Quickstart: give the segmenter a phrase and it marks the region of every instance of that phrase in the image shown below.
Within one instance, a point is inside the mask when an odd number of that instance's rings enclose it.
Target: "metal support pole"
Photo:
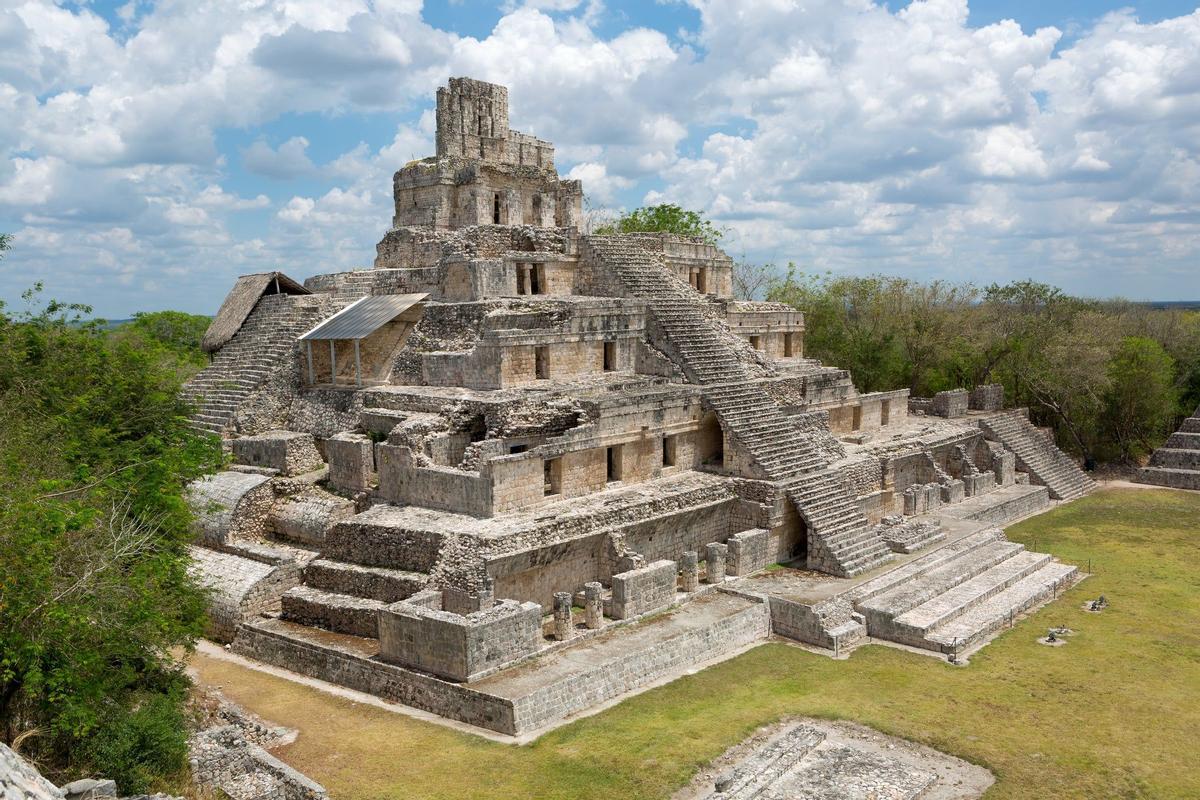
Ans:
[[[360,340],[355,339],[354,344],[356,368],[356,385],[360,387],[362,386],[360,349]]]
[[[307,350],[307,362],[309,382],[310,385],[315,385],[315,374],[313,360],[312,340],[306,340]]]
[[[336,374],[336,362],[335,341],[331,339],[330,342],[331,377],[331,383],[334,387],[337,385]]]

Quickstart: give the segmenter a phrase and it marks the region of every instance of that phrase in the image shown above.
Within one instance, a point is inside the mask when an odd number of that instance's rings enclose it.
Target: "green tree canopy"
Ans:
[[[202,630],[205,596],[188,572],[189,512],[182,493],[187,483],[221,463],[217,439],[192,433],[188,425],[189,408],[179,399],[180,375],[175,357],[164,344],[135,330],[113,335],[86,319],[89,307],[50,302],[33,311],[10,315],[0,308],[0,735],[8,743],[25,733],[23,747],[60,779],[86,772],[116,778],[125,794],[148,790],[156,777],[184,767],[186,727],[182,704],[187,682],[175,652],[190,647]],[[31,308],[38,303],[36,291],[24,296]]]
[[[674,204],[662,204],[639,208],[623,214],[614,221],[597,227],[595,233],[600,234],[650,232],[662,232],[701,238],[711,244],[718,244],[723,237],[724,232],[704,217],[701,212],[686,210]]]

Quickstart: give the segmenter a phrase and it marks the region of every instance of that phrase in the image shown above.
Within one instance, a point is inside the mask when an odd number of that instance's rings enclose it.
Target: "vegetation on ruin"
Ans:
[[[614,220],[596,227],[594,233],[601,235],[620,233],[662,232],[699,238],[711,244],[717,245],[725,233],[710,221],[701,212],[686,210],[674,204],[660,204],[653,206],[638,208],[622,214]]]
[[[188,482],[218,465],[221,455],[217,440],[193,434],[187,423],[188,407],[177,397],[182,378],[195,368],[179,350],[178,327],[171,318],[141,317],[133,324],[110,331],[84,306],[41,301],[37,289],[25,294],[25,311],[0,307],[0,736],[58,780],[87,773],[116,779],[125,795],[144,791],[186,767],[185,695],[189,684],[177,655],[191,646],[203,628],[206,596],[186,571],[189,512],[181,493]]]
[[[960,668],[933,657],[881,645],[865,645],[842,662],[784,643],[765,644],[736,658],[636,696],[598,714],[575,721],[522,748],[500,744],[198,654],[193,663],[202,679],[271,721],[301,730],[297,741],[276,753],[326,786],[337,798],[665,798],[717,755],[761,726],[788,714],[854,720],[982,764],[998,776],[988,799],[1039,797],[1070,798],[1193,797],[1200,795],[1200,774],[1194,769],[1195,731],[1200,729],[1200,642],[1193,623],[1200,613],[1200,546],[1195,521],[1200,515],[1200,494],[1163,490],[1108,490],[1011,527],[1009,537],[1093,571],[1092,576],[994,641]],[[1049,627],[1062,624],[1074,631],[1065,647],[1049,648],[1036,643]],[[1084,601],[1104,594],[1111,606],[1100,614],[1083,611]]]
[[[1092,461],[1136,462],[1158,446],[1200,402],[1200,313],[1180,309],[1158,310],[1127,301],[1095,301],[1070,296],[1051,286],[1030,281],[984,287],[935,281],[927,283],[887,276],[858,277],[808,274],[793,270],[767,288],[766,297],[805,311],[805,354],[850,370],[861,392],[908,387],[914,396],[927,396],[942,390],[992,383],[1004,384],[1008,405],[1028,406],[1036,423],[1054,427],[1059,445]]]

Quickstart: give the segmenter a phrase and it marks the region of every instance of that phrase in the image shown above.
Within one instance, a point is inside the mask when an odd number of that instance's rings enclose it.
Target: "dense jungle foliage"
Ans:
[[[102,323],[86,321],[90,308],[40,300],[37,288],[25,294],[26,310],[15,311],[0,304],[0,739],[34,761],[56,782],[83,775],[114,778],[125,795],[148,791],[186,768],[186,679],[180,659],[203,630],[205,595],[187,572],[188,510],[181,494],[188,481],[218,466],[221,456],[216,439],[194,435],[187,424],[188,407],[177,397],[181,382],[197,368],[200,319],[174,313],[141,315],[133,322],[108,331]]]
[[[1200,403],[1200,311],[1154,309],[1142,304],[1118,300],[1097,301],[1069,296],[1054,287],[1030,281],[984,287],[935,281],[928,283],[886,276],[854,277],[803,273],[791,266],[785,277],[767,283],[765,296],[805,312],[805,355],[851,370],[858,389],[867,392],[908,387],[914,396],[928,396],[938,391],[995,382],[1005,385],[1007,405],[1028,406],[1035,422],[1054,428],[1059,445],[1090,462],[1136,463],[1146,456]]]

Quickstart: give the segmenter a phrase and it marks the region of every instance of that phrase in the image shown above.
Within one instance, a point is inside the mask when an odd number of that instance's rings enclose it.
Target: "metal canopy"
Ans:
[[[361,340],[370,335],[416,304],[428,297],[427,293],[419,294],[371,295],[361,298],[300,337],[300,341],[337,340]]]

